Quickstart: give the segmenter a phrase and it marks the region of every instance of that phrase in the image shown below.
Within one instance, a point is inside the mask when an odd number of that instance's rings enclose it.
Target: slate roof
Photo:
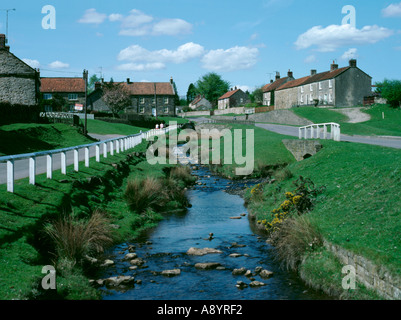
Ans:
[[[40,91],[43,93],[85,93],[85,82],[83,78],[41,78],[41,87]]]
[[[231,97],[238,92],[242,90],[240,89],[236,89],[238,90],[233,90],[226,93],[217,100],[221,100],[226,99]]]
[[[276,90],[288,81],[289,77],[284,77],[286,78],[281,78],[272,83],[268,84],[265,86],[264,86],[262,90],[264,93],[269,92]]]
[[[117,84],[123,85],[131,95],[148,95],[152,96],[156,94],[157,95],[169,95],[174,96],[175,94],[173,86],[170,82],[129,82],[131,83],[123,82],[114,82]]]

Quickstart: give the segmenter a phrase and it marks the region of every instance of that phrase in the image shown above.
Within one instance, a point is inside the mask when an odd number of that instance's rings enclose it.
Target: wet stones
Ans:
[[[166,270],[161,272],[161,275],[168,277],[172,277],[179,276],[181,274],[181,270],[179,269],[175,269],[171,270]]]
[[[195,264],[195,268],[203,270],[210,270],[215,269],[221,266],[221,264],[219,263],[213,262],[209,262],[207,263],[199,263]]]
[[[223,252],[221,251],[216,249],[210,248],[205,248],[201,249],[192,247],[187,251],[187,255],[200,256],[206,255],[209,254],[220,254]]]
[[[237,276],[238,275],[244,275],[247,271],[245,267],[241,267],[243,268],[235,269],[232,271],[232,274]]]

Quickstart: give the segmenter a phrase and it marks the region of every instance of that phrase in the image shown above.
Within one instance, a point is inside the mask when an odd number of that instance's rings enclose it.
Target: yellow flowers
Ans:
[[[251,194],[253,195],[257,192],[263,191],[262,190],[262,186],[261,184],[257,184],[254,188],[251,189]]]

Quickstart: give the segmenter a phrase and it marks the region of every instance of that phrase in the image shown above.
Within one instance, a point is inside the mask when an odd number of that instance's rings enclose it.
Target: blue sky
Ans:
[[[128,77],[133,81],[169,81],[173,76],[181,96],[185,96],[189,85],[208,72],[215,72],[235,86],[252,91],[255,87],[267,84],[278,70],[283,77],[290,68],[296,78],[308,75],[311,69],[327,71],[334,59],[341,66],[348,65],[349,58],[357,58],[359,67],[373,77],[373,82],[388,79],[401,79],[401,2],[397,0],[384,1],[370,0],[349,1],[335,0],[252,0],[244,1],[230,0],[150,0],[134,1],[116,0],[112,1],[62,0],[30,1],[26,0],[2,0],[0,9],[17,9],[9,12],[9,44],[13,53],[33,66],[40,68],[42,76],[81,76],[83,69],[87,69],[90,75],[103,73],[105,80],[125,81]],[[44,5],[52,5],[56,11],[56,29],[43,29],[42,20],[46,15],[41,12]],[[354,19],[343,21],[351,12],[341,13],[346,5],[355,7],[356,24],[352,25]],[[6,33],[6,11],[0,11],[0,33]]]

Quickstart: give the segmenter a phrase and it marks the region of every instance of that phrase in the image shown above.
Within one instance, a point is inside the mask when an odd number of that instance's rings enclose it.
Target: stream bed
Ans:
[[[198,183],[187,192],[192,207],[185,213],[168,215],[157,227],[147,232],[134,243],[124,243],[115,247],[107,254],[109,259],[114,260],[114,265],[106,269],[101,278],[124,276],[135,277],[135,284],[123,290],[100,288],[104,300],[325,300],[327,297],[305,286],[295,274],[281,269],[272,256],[272,247],[266,242],[266,238],[254,232],[248,219],[248,213],[241,196],[230,192],[234,187],[242,186],[235,182],[215,176],[206,168],[200,167],[192,172],[199,177]],[[222,253],[214,253],[201,256],[187,255],[189,248],[210,248],[218,250]],[[144,264],[133,268],[129,260],[123,260],[129,252],[135,252],[138,257],[144,260]],[[217,263],[219,267],[204,271],[194,266],[199,263]],[[252,275],[233,275],[233,270],[243,268],[251,271]],[[268,270],[274,274],[268,278],[262,278],[255,270]],[[179,273],[168,276],[161,274],[168,269]],[[265,285],[254,287],[248,286],[254,280]],[[241,288],[237,287],[239,280],[244,284]],[[214,233],[211,240],[210,233]]]

